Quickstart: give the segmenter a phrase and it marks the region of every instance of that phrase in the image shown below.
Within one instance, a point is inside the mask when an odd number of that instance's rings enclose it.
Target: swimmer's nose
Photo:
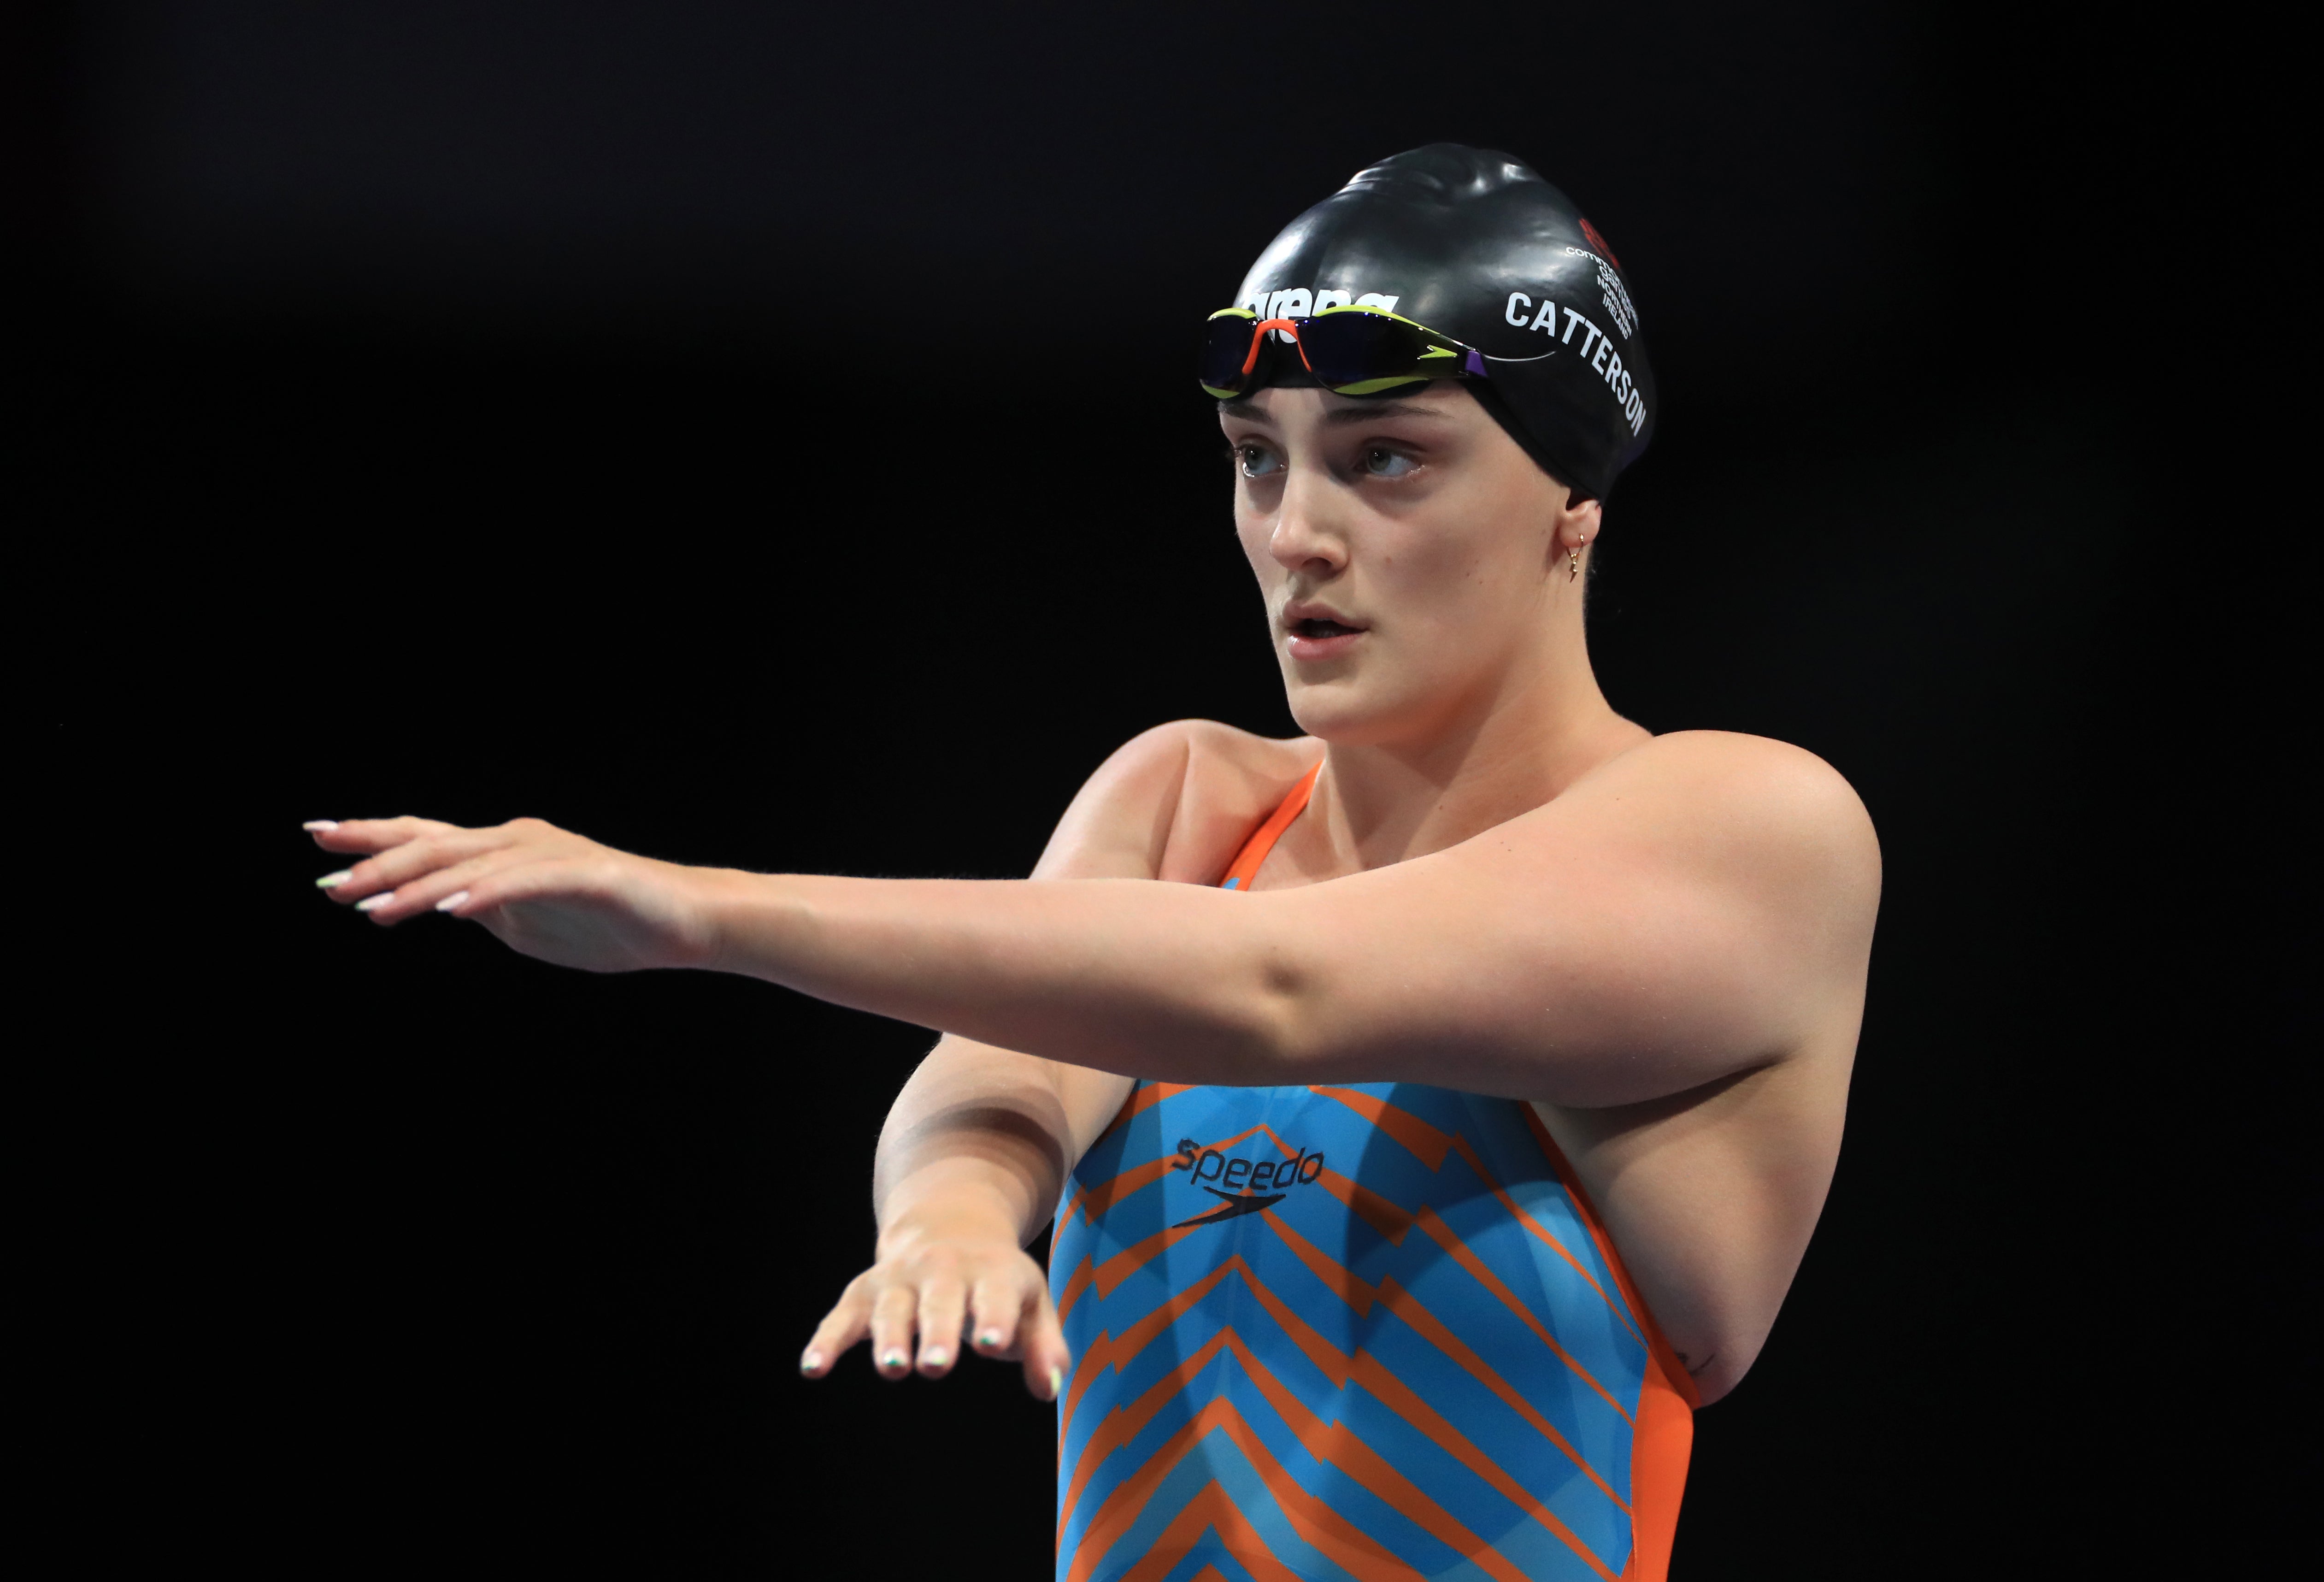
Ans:
[[[1348,563],[1344,539],[1332,528],[1326,516],[1329,491],[1318,481],[1303,475],[1306,469],[1293,467],[1285,484],[1268,539],[1268,552],[1285,569],[1321,577],[1333,576]]]

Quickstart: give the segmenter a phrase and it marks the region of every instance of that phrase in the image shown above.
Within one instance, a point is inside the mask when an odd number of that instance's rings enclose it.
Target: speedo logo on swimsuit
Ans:
[[[1307,1154],[1303,1149],[1291,1160],[1257,1160],[1230,1157],[1214,1149],[1204,1148],[1191,1139],[1182,1139],[1169,1170],[1187,1170],[1204,1190],[1222,1200],[1222,1206],[1183,1221],[1170,1228],[1210,1224],[1257,1212],[1283,1200],[1296,1188],[1314,1182],[1323,1170],[1323,1153]]]

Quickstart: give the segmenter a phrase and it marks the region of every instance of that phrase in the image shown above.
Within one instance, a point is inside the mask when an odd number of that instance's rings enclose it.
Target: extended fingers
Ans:
[[[869,1332],[872,1290],[868,1274],[853,1281],[816,1329],[801,1357],[800,1367],[803,1375],[818,1378],[826,1375],[840,1356],[866,1337]]]
[[[875,1366],[882,1376],[896,1381],[916,1369],[928,1378],[943,1377],[955,1366],[964,1341],[984,1356],[1021,1362],[1031,1393],[1043,1400],[1056,1399],[1071,1361],[1039,1268],[1013,1249],[1008,1260],[939,1248],[934,1254],[887,1262],[858,1277],[817,1328],[800,1359],[801,1373],[819,1379],[858,1341],[870,1339]]]
[[[914,1322],[918,1309],[915,1291],[909,1285],[890,1283],[879,1292],[872,1304],[870,1330],[875,1366],[882,1376],[894,1381],[909,1374]]]
[[[924,1280],[920,1288],[918,1315],[919,1342],[918,1370],[930,1378],[943,1377],[950,1372],[957,1355],[963,1330],[966,1292],[961,1281],[946,1274]]]
[[[517,896],[503,893],[492,901],[478,901],[477,894],[493,879],[529,864],[534,869],[558,869],[564,865],[542,863],[521,850],[498,846],[472,857],[397,884],[393,889],[380,890],[355,903],[376,923],[389,926],[433,909],[462,915],[488,910]],[[563,886],[538,883],[527,888],[529,893]],[[549,875],[536,874],[537,880]]]
[[[814,1379],[825,1376],[842,1355],[867,1337],[872,1343],[874,1365],[885,1378],[902,1379],[910,1371],[910,1345],[917,1308],[912,1287],[877,1277],[876,1272],[869,1272],[854,1280],[813,1336],[800,1359],[800,1373]]]
[[[314,819],[303,826],[321,849],[337,853],[363,854],[381,852],[429,835],[453,830],[457,827],[438,820],[405,817],[383,819],[349,820]]]
[[[383,923],[399,921],[427,909],[514,856],[507,842],[491,831],[455,830],[447,834],[423,837],[317,881],[336,903],[351,904]]]
[[[1071,1356],[1053,1303],[1045,1282],[1034,1291],[1020,1319],[1019,1346],[1027,1387],[1038,1400],[1054,1401],[1059,1397],[1071,1367]]]
[[[574,889],[574,880],[586,876],[569,860],[592,845],[536,819],[521,819],[490,828],[467,828],[430,820],[403,819],[338,825],[315,831],[318,842],[337,842],[347,850],[375,849],[377,855],[316,881],[336,902],[355,906],[383,924],[397,922],[449,901],[444,909],[466,917],[520,899]],[[485,893],[479,882],[497,877],[503,880]],[[504,875],[520,871],[525,877],[512,884]]]
[[[991,1275],[976,1283],[970,1307],[970,1341],[981,1354],[998,1359],[1016,1359],[1022,1364],[1028,1390],[1044,1401],[1056,1398],[1071,1360],[1045,1281],[1028,1262],[1025,1271]]]

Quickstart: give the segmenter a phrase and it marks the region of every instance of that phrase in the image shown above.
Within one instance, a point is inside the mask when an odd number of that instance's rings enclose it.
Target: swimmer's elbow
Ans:
[[[1223,1079],[1238,1085],[1292,1086],[1382,1079],[1380,1072],[1410,1065],[1413,1050],[1442,1041],[1448,1032],[1461,1042],[1460,1024],[1443,1014],[1443,996],[1428,991],[1447,975],[1434,968],[1416,972],[1409,957],[1380,948],[1377,930],[1356,930],[1322,910],[1317,888],[1254,896],[1236,908],[1242,924],[1213,963],[1213,976],[1223,990],[1237,1050],[1239,1074]]]
[[[1286,957],[1260,956],[1242,988],[1240,1022],[1250,1067],[1268,1075],[1248,1079],[1254,1085],[1297,1086],[1344,1077],[1331,1069],[1336,1060],[1343,1060],[1348,1045],[1345,1027],[1338,1025],[1333,1013],[1334,997],[1324,975]]]

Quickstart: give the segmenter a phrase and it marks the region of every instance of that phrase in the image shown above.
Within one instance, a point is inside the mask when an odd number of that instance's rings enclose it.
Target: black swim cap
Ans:
[[[1377,305],[1473,347],[1491,359],[1488,377],[1465,381],[1468,388],[1537,463],[1581,496],[1603,498],[1619,473],[1646,448],[1655,415],[1655,392],[1635,309],[1610,249],[1567,197],[1509,154],[1443,142],[1404,153],[1360,171],[1340,191],[1306,211],[1269,245],[1248,274],[1235,303],[1267,318],[1304,316],[1340,303]],[[1266,357],[1264,382],[1283,385],[1314,384],[1294,355]]]

